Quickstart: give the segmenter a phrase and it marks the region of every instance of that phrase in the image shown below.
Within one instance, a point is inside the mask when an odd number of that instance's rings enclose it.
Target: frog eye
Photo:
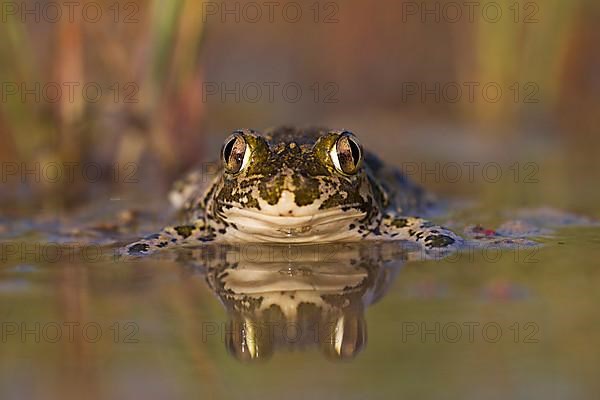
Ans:
[[[226,170],[231,173],[238,173],[248,165],[250,158],[250,150],[246,142],[241,133],[236,132],[225,141],[222,151],[222,159]]]
[[[362,147],[356,137],[350,132],[344,130],[330,151],[330,156],[336,169],[341,173],[349,175],[354,174],[358,171],[363,155]]]

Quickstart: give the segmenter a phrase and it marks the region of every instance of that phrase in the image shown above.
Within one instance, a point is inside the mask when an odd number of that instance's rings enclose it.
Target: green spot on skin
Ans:
[[[258,200],[253,197],[249,197],[248,201],[245,206],[247,208],[254,208],[258,210],[261,210]]]
[[[179,226],[174,228],[174,229],[177,233],[178,234],[184,238],[190,237],[193,231],[194,227],[194,226],[189,225],[185,225],[183,226]]]
[[[449,236],[445,235],[429,235],[425,240],[428,246],[433,247],[439,248],[440,247],[445,247],[454,243],[455,241],[454,239]]]
[[[260,193],[260,197],[265,200],[268,204],[273,205],[277,204],[281,196],[282,190],[284,183],[284,177],[280,176],[267,182],[261,182],[259,189]]]
[[[408,220],[404,218],[400,218],[398,219],[394,219],[392,223],[392,226],[399,228],[403,228],[407,226],[408,226]]]
[[[319,184],[318,179],[313,179],[302,177],[294,177],[294,184],[298,189],[294,192],[295,196],[295,203],[299,206],[304,206],[312,204],[314,201],[320,197]]]

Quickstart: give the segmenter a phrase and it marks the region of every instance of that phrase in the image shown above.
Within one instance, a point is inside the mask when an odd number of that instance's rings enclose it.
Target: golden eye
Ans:
[[[250,158],[250,150],[243,136],[240,132],[235,132],[224,143],[222,151],[222,159],[226,170],[229,172],[234,174],[239,172],[248,165]]]
[[[358,171],[363,155],[362,147],[356,137],[350,132],[344,130],[330,151],[330,156],[336,169],[341,173],[349,175],[354,174]]]

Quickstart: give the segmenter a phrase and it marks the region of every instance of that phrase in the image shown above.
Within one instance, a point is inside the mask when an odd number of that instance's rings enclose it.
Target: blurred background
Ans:
[[[173,179],[195,164],[215,158],[221,142],[231,130],[242,127],[261,129],[280,124],[321,125],[351,129],[388,162],[499,162],[506,171],[517,161],[522,174],[533,173],[540,181],[515,191],[516,186],[488,185],[481,189],[436,178],[424,183],[449,193],[482,194],[501,201],[520,205],[542,201],[558,206],[588,210],[595,200],[591,190],[597,165],[600,95],[600,61],[598,21],[600,8],[594,0],[526,2],[509,1],[464,3],[439,1],[423,2],[402,1],[282,2],[156,0],[82,2],[69,6],[59,2],[3,2],[0,29],[0,158],[3,162],[2,203],[5,209],[69,209],[93,200],[134,199],[133,193],[164,193]],[[74,179],[49,179],[52,163],[76,163]],[[86,179],[82,170],[91,163],[93,179]],[[522,169],[527,162],[535,162],[537,171]]]
[[[600,251],[597,227],[568,227],[551,236],[533,232],[545,246],[532,253],[507,253],[496,263],[478,253],[455,260],[412,262],[403,267],[384,300],[368,309],[369,345],[352,363],[330,363],[317,352],[283,352],[258,368],[241,364],[228,355],[219,336],[202,340],[204,322],[222,324],[228,316],[216,297],[206,286],[204,277],[169,259],[150,259],[126,265],[102,253],[91,261],[80,255],[81,246],[93,252],[123,241],[121,225],[133,225],[125,209],[151,210],[129,238],[156,231],[165,219],[166,193],[174,179],[197,164],[216,159],[223,139],[234,129],[245,127],[261,130],[278,124],[323,125],[355,131],[365,146],[445,198],[458,198],[459,211],[448,221],[453,229],[478,224],[496,227],[525,207],[549,207],[599,218],[600,124],[600,4],[597,0],[489,1],[474,2],[377,0],[219,1],[184,0],[0,1],[0,398],[187,398],[201,394],[209,398],[307,398],[458,398],[465,399],[595,398],[599,392],[598,371],[600,326],[597,319]],[[501,343],[427,340],[400,343],[398,337],[405,322],[497,322],[506,330]],[[58,342],[15,334],[6,338],[9,329],[70,322],[99,324],[104,331],[100,341],[63,336]],[[513,342],[510,327],[532,321],[539,329],[539,343]],[[563,226],[588,220],[548,210],[525,215]],[[110,223],[96,224],[91,231],[79,215],[96,206]],[[76,256],[51,258],[57,244],[64,245]],[[133,325],[135,342],[125,339]]]

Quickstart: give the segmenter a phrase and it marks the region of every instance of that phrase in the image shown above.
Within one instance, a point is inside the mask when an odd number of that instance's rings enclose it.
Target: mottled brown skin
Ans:
[[[174,205],[182,211],[189,223],[165,229],[161,232],[128,246],[124,252],[131,255],[147,254],[161,248],[210,242],[272,242],[299,243],[371,240],[406,240],[418,243],[427,249],[455,249],[463,240],[450,231],[418,217],[432,206],[431,200],[419,186],[413,183],[397,169],[386,165],[362,148],[355,135],[347,131],[322,128],[310,128],[278,127],[262,134],[253,130],[237,130],[224,144],[221,163],[211,181],[199,172],[194,172],[175,185],[171,198]]]

